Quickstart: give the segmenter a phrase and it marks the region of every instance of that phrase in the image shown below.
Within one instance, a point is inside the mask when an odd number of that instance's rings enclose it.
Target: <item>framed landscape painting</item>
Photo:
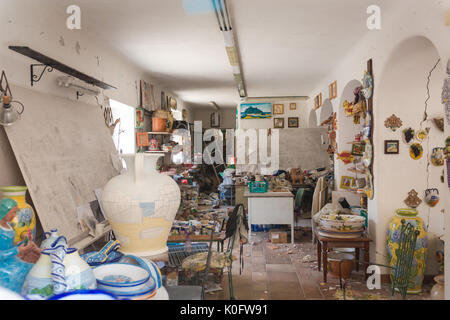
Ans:
[[[245,104],[241,104],[240,107],[240,118],[243,119],[270,119],[272,116],[272,104],[270,103],[247,103]]]

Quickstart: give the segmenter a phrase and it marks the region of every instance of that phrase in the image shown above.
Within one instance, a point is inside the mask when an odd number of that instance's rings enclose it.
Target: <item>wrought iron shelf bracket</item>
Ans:
[[[44,64],[31,64],[30,67],[30,74],[31,86],[33,86],[33,84],[39,82],[45,72],[45,71],[50,72],[51,72],[54,70],[53,66]],[[35,68],[37,67],[43,67],[41,72],[39,76],[37,73],[35,75]]]
[[[113,86],[96,79],[88,75],[70,67],[60,62],[42,54],[28,47],[24,46],[9,46],[9,49],[16,52],[35,60],[41,64],[30,64],[31,80],[31,85],[40,81],[45,72],[52,72],[54,69],[85,82],[103,89],[118,89]],[[35,68],[43,68],[40,74],[35,74]]]

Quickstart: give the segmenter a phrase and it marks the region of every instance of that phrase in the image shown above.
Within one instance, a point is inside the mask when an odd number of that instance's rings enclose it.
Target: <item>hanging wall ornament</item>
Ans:
[[[446,145],[444,151],[444,155],[447,160],[450,156],[450,136],[448,137],[447,138],[445,142]]]
[[[431,157],[431,161],[434,166],[442,166],[444,165],[445,157],[444,152],[444,148],[438,147],[433,149]]]
[[[435,188],[431,188],[433,189],[429,189],[425,190],[425,200],[428,205],[432,207],[435,207],[438,203],[440,199],[439,192],[439,190]]]
[[[372,162],[373,154],[373,150],[372,145],[369,139],[367,139],[363,142],[365,142],[365,149],[362,160],[363,164],[366,168],[369,168],[371,166]]]
[[[444,118],[442,117],[435,117],[434,119],[433,117],[433,122],[440,131],[444,132]]]
[[[430,130],[430,128],[426,128],[426,130],[419,130],[416,134],[416,139],[421,142],[425,141],[428,137],[428,134]]]
[[[408,207],[412,208],[416,208],[421,204],[422,200],[418,197],[418,193],[413,189],[408,193],[408,197],[404,200],[404,202]]]
[[[373,79],[370,73],[366,71],[362,80],[363,85],[363,89],[361,91],[363,95],[366,99],[370,99],[372,97],[373,89]]]
[[[395,132],[395,131],[403,125],[402,121],[400,118],[393,114],[393,115],[385,120],[385,127],[390,129]]]
[[[349,164],[353,162],[354,161],[354,157],[351,153],[350,151],[344,151],[339,154],[337,154],[337,159],[343,161],[344,164]]]
[[[370,139],[372,131],[372,117],[369,111],[367,111],[366,114],[365,120],[365,124],[363,130],[363,140]]]
[[[420,143],[413,143],[410,147],[410,154],[411,158],[415,160],[419,160],[423,155],[423,148]]]
[[[410,127],[408,128],[403,130],[402,133],[403,139],[406,144],[411,144],[413,141],[415,134],[415,130]]]

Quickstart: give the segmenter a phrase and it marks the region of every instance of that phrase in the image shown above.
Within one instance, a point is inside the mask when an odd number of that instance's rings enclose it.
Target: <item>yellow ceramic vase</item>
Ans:
[[[407,292],[409,294],[418,294],[422,292],[422,285],[426,266],[427,252],[427,231],[423,221],[421,218],[417,217],[418,211],[414,209],[398,209],[395,216],[394,216],[389,225],[387,236],[387,251],[389,259],[389,265],[394,267],[397,261],[397,253],[396,251],[399,247],[399,242],[401,230],[401,221],[404,219],[406,223],[410,223],[420,232],[417,238],[412,266],[410,273],[410,283]],[[391,273],[391,281],[392,279],[392,271]]]
[[[0,189],[2,192],[2,196],[6,198],[10,198],[16,201],[19,209],[15,217],[10,224],[13,228],[16,234],[14,241],[14,245],[24,240],[30,230],[35,239],[36,221],[35,214],[33,208],[26,202],[25,198],[27,187],[21,186],[7,186]]]

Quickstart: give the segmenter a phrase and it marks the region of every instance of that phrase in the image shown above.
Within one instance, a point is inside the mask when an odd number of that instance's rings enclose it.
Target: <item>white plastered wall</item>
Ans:
[[[156,103],[160,103],[161,90],[177,99],[176,95],[156,83],[149,74],[127,61],[126,57],[116,54],[109,48],[89,38],[89,30],[83,29],[83,23],[80,30],[69,30],[66,26],[66,20],[69,16],[64,12],[54,12],[47,7],[41,7],[36,3],[36,7],[30,8],[24,8],[19,1],[11,0],[3,0],[0,12],[0,70],[5,70],[10,83],[15,85],[72,100],[77,98],[74,90],[62,89],[56,85],[56,77],[64,75],[59,72],[45,73],[40,82],[31,87],[29,66],[38,62],[7,49],[9,45],[20,46],[27,46],[82,72],[116,87],[118,89],[105,90],[104,95],[110,98],[134,107],[139,106],[139,80],[145,80],[153,84]],[[0,173],[0,185],[15,185],[24,183],[4,131],[0,129],[0,164],[2,169]],[[86,95],[79,100],[92,105],[94,109],[99,107],[94,97]],[[190,116],[189,108],[178,98],[178,109],[187,109]],[[21,96],[14,96],[19,101]]]
[[[423,198],[423,193],[426,188],[426,160],[428,144],[424,144],[425,154],[423,160],[415,161],[410,158],[405,144],[401,142],[400,156],[384,156],[384,140],[401,140],[400,132],[394,133],[384,127],[384,120],[395,111],[404,121],[404,127],[419,127],[423,114],[426,96],[426,82],[428,74],[439,56],[443,60],[433,74],[430,86],[431,98],[428,114],[430,118],[438,114],[443,115],[444,111],[440,96],[443,80],[446,76],[445,67],[450,56],[450,26],[445,26],[445,12],[450,9],[450,1],[420,0],[399,0],[392,12],[382,12],[382,29],[370,32],[363,40],[355,44],[351,52],[323,81],[309,96],[313,97],[320,92],[328,92],[328,85],[337,79],[338,84],[338,98],[334,101],[342,101],[342,91],[346,84],[353,80],[361,80],[368,60],[373,59],[375,83],[374,110],[374,122],[375,126],[374,141],[375,158],[374,167],[375,197],[369,202],[370,232],[374,241],[371,252],[371,261],[378,263],[386,263],[386,254],[385,245],[388,223],[394,213],[393,209],[406,206],[403,202],[411,188],[415,188]],[[430,211],[426,205],[419,206],[420,215],[426,222],[430,222],[430,239],[427,274],[437,274],[435,260],[436,236],[445,232],[444,239],[450,241],[450,220],[448,216],[450,205],[450,190],[447,185],[440,182],[440,169],[430,167],[430,188],[438,187],[441,195],[441,203]],[[437,131],[431,122],[423,126],[431,127],[430,148],[443,146],[445,137],[449,136],[449,129],[446,123],[445,136]],[[354,129],[341,121],[338,125],[338,146],[347,143],[346,138]],[[446,298],[450,300],[450,246],[446,247]],[[342,167],[338,164],[336,172],[337,182],[344,173]],[[343,113],[342,105],[333,104],[338,116]],[[448,211],[444,215],[439,211],[444,208]],[[402,65],[405,71],[402,76]]]

